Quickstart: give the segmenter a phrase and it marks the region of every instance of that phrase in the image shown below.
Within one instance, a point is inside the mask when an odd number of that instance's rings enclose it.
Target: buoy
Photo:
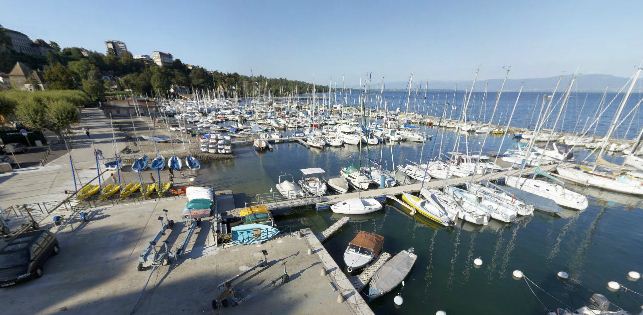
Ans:
[[[512,277],[516,280],[520,280],[522,279],[524,275],[522,271],[518,270],[514,270],[512,273]]]
[[[569,278],[569,274],[567,272],[563,271],[559,271],[557,274],[557,275],[560,279],[567,280]]]
[[[608,289],[613,292],[619,291],[621,287],[621,286],[618,282],[614,281],[609,281],[607,284]]]
[[[479,267],[482,266],[483,262],[481,258],[477,257],[479,258],[474,259],[474,265],[475,267]]]
[[[441,310],[438,310],[436,313],[436,315],[446,315],[446,312]]]
[[[640,273],[635,271],[629,271],[627,275],[627,279],[630,281],[638,281],[640,278]]]
[[[394,298],[394,303],[398,306],[402,305],[403,304],[403,300],[402,296],[398,294]]]

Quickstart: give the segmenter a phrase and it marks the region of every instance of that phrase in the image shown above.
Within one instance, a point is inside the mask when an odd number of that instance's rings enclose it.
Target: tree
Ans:
[[[79,121],[79,113],[78,108],[69,102],[61,100],[50,102],[46,108],[46,115],[49,121],[47,128],[56,134],[61,140],[63,131],[68,130],[71,124]]]
[[[209,76],[205,69],[198,67],[194,67],[190,73],[190,79],[193,86],[200,88],[207,88],[209,81]]]
[[[95,102],[99,101],[103,97],[104,93],[104,86],[101,78],[97,70],[90,70],[87,75],[85,79],[82,80],[82,88],[85,93],[89,96],[91,100]]]
[[[79,60],[74,61],[70,61],[67,66],[70,71],[74,73],[78,81],[83,80],[88,78],[89,72],[93,70],[97,70],[97,67],[90,63],[91,62],[87,59],[84,58]]]
[[[0,122],[4,123],[9,117],[13,115],[17,104],[16,103],[15,101],[2,95],[0,95]]]
[[[73,77],[73,73],[66,67],[59,63],[56,63],[52,65],[45,68],[44,74],[44,78],[48,88],[51,89],[73,89],[75,86],[74,78]]]
[[[25,99],[19,103],[16,109],[16,115],[19,121],[26,126],[35,130],[42,130],[47,128],[47,124],[46,106],[39,100],[35,98],[29,98]]]
[[[151,84],[153,89],[156,94],[161,96],[166,94],[170,87],[170,81],[169,76],[164,69],[157,67],[152,68]]]

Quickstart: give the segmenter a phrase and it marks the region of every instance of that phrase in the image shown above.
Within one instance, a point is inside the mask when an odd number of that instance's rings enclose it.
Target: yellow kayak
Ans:
[[[158,195],[160,196],[162,196],[172,187],[172,183],[170,182],[169,182],[162,184],[162,185],[159,191],[158,189]]]
[[[120,198],[123,199],[127,198],[128,197],[141,188],[141,184],[139,183],[128,183],[121,191]]]
[[[116,194],[120,189],[120,185],[114,184],[109,184],[105,186],[104,186],[101,192],[100,200],[105,200]]]
[[[268,207],[265,205],[257,205],[255,206],[247,207],[240,210],[239,215],[240,217],[244,217],[251,214],[256,213],[268,213]]]
[[[152,194],[153,193],[158,190],[158,185],[157,183],[147,184],[145,191],[144,192],[145,197],[150,197]]]
[[[79,200],[84,200],[96,194],[100,189],[99,185],[89,184],[83,187],[77,192],[76,197]]]

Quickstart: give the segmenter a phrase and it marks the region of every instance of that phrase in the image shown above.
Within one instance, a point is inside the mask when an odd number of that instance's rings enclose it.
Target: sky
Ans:
[[[155,50],[169,52],[185,63],[200,65],[210,70],[288,78],[320,83],[341,82],[344,76],[347,85],[353,85],[370,73],[380,81],[382,76],[388,81],[406,81],[412,72],[417,80],[471,80],[479,67],[479,79],[502,78],[504,74],[503,66],[511,65],[511,78],[531,78],[555,76],[573,73],[598,73],[629,77],[643,60],[643,1],[551,0],[531,1],[403,1],[355,0],[300,1],[267,0],[247,1],[171,1],[157,0],[127,1],[90,1],[0,0],[0,24],[7,28],[20,31],[31,37],[56,41],[62,47],[78,46],[105,53],[104,41],[109,39],[122,40],[133,54],[150,54]]]

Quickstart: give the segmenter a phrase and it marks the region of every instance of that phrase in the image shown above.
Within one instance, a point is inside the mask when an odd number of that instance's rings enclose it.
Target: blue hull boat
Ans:
[[[245,224],[233,227],[232,228],[232,241],[237,244],[256,244],[261,243],[267,241],[271,239],[279,233],[278,229],[271,226],[266,225],[262,224]]]
[[[151,163],[150,168],[154,170],[162,170],[165,166],[165,159],[163,156],[159,155],[153,159]]]
[[[176,156],[174,155],[168,159],[168,168],[169,168],[175,171],[180,171],[180,170],[182,167],[182,163],[180,159]]]
[[[147,169],[148,165],[148,159],[147,155],[142,156],[142,157],[135,160],[132,165],[132,170],[139,173]]]
[[[192,170],[197,170],[201,168],[201,164],[200,163],[197,159],[190,155],[191,156],[187,156],[185,160],[187,167]]]
[[[119,157],[119,159],[112,161],[104,163],[105,169],[110,170],[114,170],[121,169],[122,167],[122,161]]]

